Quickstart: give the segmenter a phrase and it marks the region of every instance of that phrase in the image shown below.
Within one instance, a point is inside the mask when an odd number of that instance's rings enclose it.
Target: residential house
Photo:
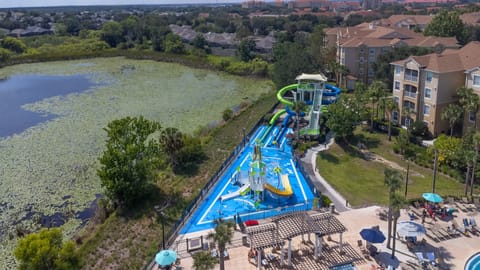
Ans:
[[[480,94],[480,53],[480,42],[475,41],[469,43],[460,49],[448,49],[440,53],[434,53],[423,56],[412,56],[402,60],[391,63],[394,67],[393,94],[395,102],[398,104],[398,111],[394,113],[394,120],[402,125],[407,126],[417,120],[422,121],[427,125],[430,132],[435,136],[449,131],[449,124],[447,120],[442,120],[441,114],[447,106],[458,101],[456,93],[457,89],[464,86],[474,89],[475,93]],[[463,124],[464,130],[473,126],[478,116],[473,111],[465,115]],[[409,108],[412,114],[408,114],[406,108]]]
[[[432,48],[436,51],[440,51],[446,48],[459,48],[455,37],[428,37],[405,28],[378,26],[374,23],[363,23],[354,27],[344,27],[325,29],[326,37],[325,44],[328,48],[334,46],[337,50],[337,62],[343,65],[348,69],[349,73],[339,84],[349,89],[353,89],[355,82],[362,82],[369,85],[374,79],[374,73],[373,64],[380,55],[394,48],[404,46],[415,46]]]

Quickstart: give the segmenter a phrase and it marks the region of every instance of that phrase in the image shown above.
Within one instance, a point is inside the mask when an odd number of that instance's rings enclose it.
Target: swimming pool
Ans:
[[[221,218],[225,220],[234,220],[235,215],[243,221],[254,219],[262,219],[293,211],[308,210],[312,208],[314,195],[296,164],[287,138],[284,136],[278,140],[278,146],[261,148],[262,160],[266,166],[266,182],[272,186],[278,187],[282,184],[278,174],[273,171],[276,167],[280,168],[281,174],[287,174],[294,194],[286,198],[265,192],[263,200],[258,201],[254,193],[246,193],[222,200],[222,196],[238,192],[241,188],[236,182],[241,180],[246,181],[252,160],[254,146],[256,141],[267,127],[262,125],[256,131],[245,147],[223,174],[181,230],[181,234],[189,233],[212,228],[214,227],[214,220]],[[267,146],[281,131],[281,127],[274,127],[264,141]],[[290,133],[293,131],[289,128],[284,134]]]
[[[467,270],[479,270],[480,268],[480,252],[475,254],[468,259],[466,264],[465,265],[464,269]]]
[[[356,270],[355,266],[351,263],[347,263],[349,264],[345,264],[336,266],[330,268],[330,270]]]

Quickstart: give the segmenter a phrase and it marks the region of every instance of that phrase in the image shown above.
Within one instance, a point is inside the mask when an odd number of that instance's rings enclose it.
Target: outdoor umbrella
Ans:
[[[400,236],[411,237],[418,237],[424,235],[426,232],[425,227],[421,224],[415,222],[409,221],[403,221],[397,223],[397,232]]]
[[[373,243],[382,243],[384,242],[386,238],[382,232],[380,230],[371,228],[365,228],[367,229],[362,229],[360,233],[361,237],[368,242]]]
[[[423,198],[428,201],[431,202],[435,203],[439,203],[443,201],[443,198],[439,195],[435,193],[423,193]]]
[[[162,267],[171,265],[176,261],[177,257],[177,255],[175,251],[169,250],[163,250],[156,254],[155,258],[155,262]]]

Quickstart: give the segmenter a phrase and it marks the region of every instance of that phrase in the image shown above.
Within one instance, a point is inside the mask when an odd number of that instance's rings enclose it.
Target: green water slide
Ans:
[[[299,84],[292,84],[284,87],[277,92],[277,99],[283,104],[289,106],[293,106],[294,104],[292,101],[286,100],[283,96],[287,91],[292,90],[296,90],[298,85]]]
[[[259,140],[261,143],[265,139],[274,125],[276,120],[280,117],[280,115],[284,114],[286,111],[287,110],[283,109],[281,110],[275,114],[274,115],[269,122],[269,125],[265,132],[262,135]]]

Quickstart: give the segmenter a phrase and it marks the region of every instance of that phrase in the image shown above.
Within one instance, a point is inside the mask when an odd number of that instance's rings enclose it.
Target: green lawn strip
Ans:
[[[385,205],[388,201],[388,194],[386,186],[384,184],[384,169],[387,165],[374,161],[367,161],[362,157],[352,148],[345,149],[335,144],[327,151],[321,152],[317,159],[317,166],[322,176],[349,201],[351,205],[356,206],[372,204],[378,204]],[[390,142],[386,139],[386,135],[380,134],[358,133],[369,150],[383,157],[388,160],[396,163],[406,169],[406,164],[399,156],[394,154],[391,150]],[[432,170],[412,164],[410,167],[410,179],[408,189],[408,198],[420,198],[423,192],[431,192],[432,186]],[[442,195],[460,195],[463,189],[463,185],[451,178],[439,174],[437,175],[436,192]],[[404,193],[404,187],[400,192]],[[349,141],[354,145],[353,141]]]
[[[160,203],[160,199],[156,202],[152,201],[146,202],[144,206],[140,208],[136,214],[130,218],[126,218],[117,214],[110,215],[104,223],[97,226],[92,232],[84,232],[83,243],[80,247],[80,254],[84,264],[83,269],[106,269],[115,264],[122,269],[137,269],[148,263],[161,245],[162,228],[160,222],[151,222],[157,216],[153,209],[153,204]],[[208,157],[200,166],[197,174],[189,177],[175,175],[168,171],[159,173],[157,184],[160,190],[165,191],[165,187],[171,187],[176,193],[185,190],[191,190],[192,194],[188,198],[184,198],[177,204],[170,207],[166,213],[168,217],[165,228],[165,234],[169,231],[175,222],[182,214],[185,206],[197,196],[202,188],[231,152],[241,141],[243,137],[242,127],[246,127],[246,134],[268,110],[277,102],[275,92],[273,91],[255,102],[247,109],[223,125],[214,129],[210,134],[211,138],[205,146],[205,150]],[[102,259],[102,264],[95,265],[92,260]],[[143,239],[140,243],[137,239]]]

